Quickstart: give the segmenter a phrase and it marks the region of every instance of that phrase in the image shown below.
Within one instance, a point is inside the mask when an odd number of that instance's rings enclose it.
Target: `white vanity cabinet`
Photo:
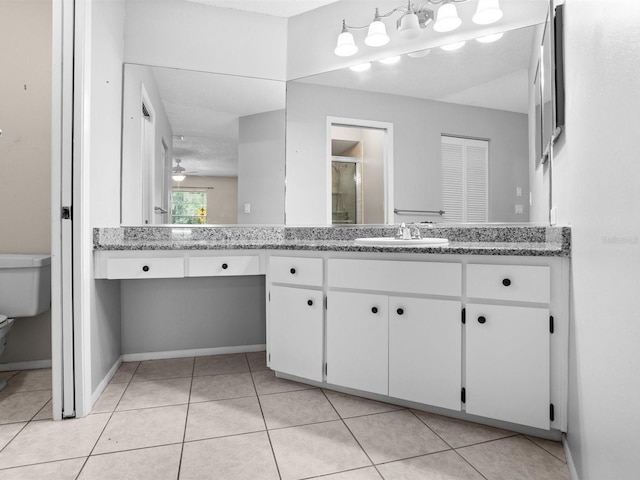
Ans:
[[[271,256],[269,260],[268,286],[269,352],[269,367],[276,371],[315,381],[323,381],[324,324],[323,259],[314,258]]]
[[[424,298],[398,297],[390,297],[389,342],[389,396],[453,410],[461,410],[462,337],[461,304],[460,300],[448,300]]]
[[[327,370],[326,379],[328,383],[398,398],[447,408],[460,409],[461,373],[461,304],[460,300],[462,280],[460,263],[377,260],[329,259],[327,289]],[[433,296],[452,296],[455,300],[428,298]]]
[[[551,353],[552,323],[550,310],[551,296],[551,267],[543,265],[468,264],[466,274],[466,354],[465,383],[466,413],[549,430],[553,415],[551,395]]]

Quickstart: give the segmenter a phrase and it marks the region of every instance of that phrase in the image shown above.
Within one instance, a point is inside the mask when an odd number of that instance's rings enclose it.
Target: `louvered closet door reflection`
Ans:
[[[488,141],[457,137],[443,136],[441,138],[442,203],[445,213],[444,217],[447,221],[456,222],[488,222]]]

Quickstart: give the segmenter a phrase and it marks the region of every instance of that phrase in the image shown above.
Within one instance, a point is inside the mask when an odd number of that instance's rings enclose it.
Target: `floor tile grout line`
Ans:
[[[453,450],[455,453],[457,455],[467,464],[483,478],[483,479],[488,480],[488,478],[474,465],[466,458],[456,449],[454,448]]]
[[[525,434],[521,434],[521,436],[541,449],[545,452],[562,462],[562,463],[566,465],[567,463],[566,461],[560,458],[542,446],[538,444],[532,440]]]
[[[25,423],[24,424],[14,436],[0,449],[0,453],[2,453],[17,437],[31,422],[31,421],[32,420],[24,422]],[[18,423],[23,423],[23,422],[15,422]]]
[[[193,387],[194,376],[195,370],[195,363],[196,365],[195,356],[193,358],[190,387],[189,388],[189,395],[187,405],[187,409],[185,417],[185,422],[183,434],[180,451],[180,455],[178,463],[178,467],[177,471],[176,480],[179,480],[180,477],[183,459],[186,436],[190,409],[191,405],[191,398]]]
[[[282,480],[282,476],[273,445],[271,438],[262,406],[260,399],[260,395],[258,394],[253,373],[251,373],[251,377],[253,386],[256,393],[256,396],[261,413],[267,436],[271,450],[275,466],[276,466],[276,471],[279,479]]]
[[[66,458],[57,460],[43,461],[30,464],[21,465],[17,465],[13,466],[0,468],[0,473],[14,469],[34,466],[50,464],[60,462],[71,460],[82,459],[86,459],[89,457],[81,456],[76,456],[74,457]]]
[[[439,434],[429,425],[428,425],[426,421],[424,420],[411,409],[408,409],[409,412],[423,424],[435,435],[447,445],[450,449],[454,449],[455,448],[451,445]]]

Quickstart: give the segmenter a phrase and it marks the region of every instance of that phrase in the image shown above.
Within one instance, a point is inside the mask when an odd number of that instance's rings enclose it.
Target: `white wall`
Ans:
[[[640,394],[640,326],[637,301],[640,281],[640,144],[637,137],[640,130],[640,2],[629,0],[606,2],[591,0],[566,0],[565,58],[566,62],[566,129],[555,149],[553,168],[553,201],[557,209],[558,221],[572,226],[572,315],[570,365],[569,446],[580,480],[637,480],[640,470],[638,427],[640,423],[640,411],[635,404]]]
[[[0,2],[0,131],[0,249],[0,253],[22,253],[51,254],[51,56],[52,10],[50,0],[35,0],[27,2]],[[51,359],[51,314],[47,311],[35,317],[18,319],[8,336],[8,344],[0,359],[1,363],[43,360]]]
[[[121,120],[124,2],[118,1],[92,1],[90,5],[90,23],[87,27],[89,36],[83,40],[90,50],[88,70],[89,74],[87,87],[90,100],[84,105],[88,120],[84,139],[89,145],[89,155],[81,160],[85,163],[82,167],[90,176],[90,185],[83,185],[83,191],[89,200],[88,205],[83,203],[82,208],[89,209],[90,226],[117,226],[120,222],[120,206],[118,201],[120,190]],[[91,392],[95,390],[121,354],[120,337],[119,291],[110,285],[97,286],[90,269],[83,281],[89,283],[90,318],[75,319],[89,324],[91,343]],[[92,246],[89,242],[82,254],[91,265]]]
[[[489,222],[528,222],[528,122],[527,115],[425,100],[294,82],[287,86],[287,150],[286,161],[287,189],[286,200],[287,224],[296,225],[325,224],[327,217],[328,174],[329,164],[326,149],[326,116],[332,116],[394,123],[394,207],[400,209],[437,210],[441,208],[440,149],[440,134],[457,135],[490,140],[489,193]],[[424,221],[425,217],[402,216],[391,221]],[[516,201],[524,203],[524,215],[514,215]],[[516,198],[515,186],[522,186],[523,197]],[[429,217],[426,219],[440,221],[441,217]]]
[[[135,63],[280,80],[284,80],[286,75],[287,21],[283,18],[209,6],[200,3],[182,0],[138,0],[127,2],[125,34],[125,62]]]
[[[237,200],[238,224],[284,224],[285,220],[285,110],[281,110],[242,117],[239,120],[238,173],[238,193]],[[250,205],[250,213],[244,213],[245,203]]]

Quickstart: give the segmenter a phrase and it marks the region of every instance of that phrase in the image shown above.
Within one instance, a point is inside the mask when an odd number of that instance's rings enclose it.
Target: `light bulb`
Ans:
[[[437,19],[433,27],[435,31],[443,33],[452,31],[456,29],[461,25],[462,21],[458,15],[457,10],[454,4],[448,3],[440,7],[437,13]]]
[[[414,13],[410,13],[403,16],[400,22],[399,31],[400,36],[407,39],[413,39],[417,38],[420,34],[421,29],[420,28],[418,16]]]
[[[354,41],[353,35],[347,30],[346,23],[343,19],[343,27],[341,32],[338,37],[337,44],[334,53],[338,56],[346,57],[347,56],[351,56],[358,52],[358,48]]]
[[[389,38],[386,32],[385,24],[381,21],[379,16],[378,9],[376,9],[374,20],[369,26],[368,31],[367,37],[365,39],[365,44],[372,47],[378,47],[386,45],[389,41]]]
[[[389,57],[379,60],[380,63],[389,65],[394,64],[399,62],[401,58],[401,56],[392,56],[394,57]]]
[[[481,43],[491,43],[496,41],[502,38],[504,34],[503,32],[502,32],[494,34],[488,35],[481,37],[476,38],[477,41]]]
[[[337,46],[333,52],[338,56],[345,57],[354,55],[358,51],[358,47],[355,44],[353,36],[350,32],[344,31],[338,36]]]
[[[362,72],[367,70],[371,67],[371,63],[369,62],[365,63],[364,63],[348,67],[353,71],[358,72]]]
[[[499,0],[480,0],[476,12],[472,18],[473,22],[477,24],[484,25],[495,23],[503,17],[503,13],[499,5]]]
[[[173,180],[177,182],[180,182],[182,181],[187,177],[183,174],[173,174],[172,177]]]

